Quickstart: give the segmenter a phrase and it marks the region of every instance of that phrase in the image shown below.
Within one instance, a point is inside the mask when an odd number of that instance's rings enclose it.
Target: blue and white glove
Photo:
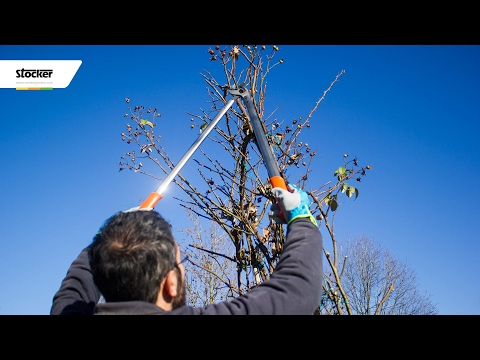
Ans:
[[[135,206],[137,207],[134,207],[124,211],[122,212],[128,213],[126,212],[141,211],[149,211],[153,209],[154,208],[144,208],[140,209],[140,206]]]
[[[309,218],[312,223],[316,226],[318,226],[316,221],[309,209],[310,203],[307,193],[296,186],[289,183],[287,187],[289,191],[277,187],[272,189],[272,194],[277,198],[277,202],[271,205],[270,209],[273,213],[274,222],[290,224],[294,220],[298,218]],[[284,219],[279,216],[282,208]]]

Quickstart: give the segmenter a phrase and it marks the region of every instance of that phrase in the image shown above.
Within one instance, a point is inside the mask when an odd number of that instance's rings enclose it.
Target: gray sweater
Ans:
[[[141,301],[99,303],[101,294],[94,284],[88,260],[88,247],[84,249],[72,263],[57,292],[54,296],[50,314],[55,315],[95,314],[100,315],[141,315],[273,315],[311,315],[320,304],[322,293],[322,279],[323,275],[322,254],[323,246],[321,232],[307,219],[301,218],[293,221],[287,228],[287,235],[283,251],[275,269],[270,278],[237,298],[199,308],[188,306],[183,306],[172,311],[165,311],[154,304]]]

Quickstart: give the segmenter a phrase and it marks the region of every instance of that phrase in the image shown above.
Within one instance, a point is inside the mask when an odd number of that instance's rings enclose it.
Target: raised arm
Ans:
[[[93,309],[99,300],[101,295],[94,283],[88,260],[88,247],[81,251],[79,255],[72,263],[65,277],[62,281],[60,288],[54,295],[50,315],[89,315],[93,314]]]

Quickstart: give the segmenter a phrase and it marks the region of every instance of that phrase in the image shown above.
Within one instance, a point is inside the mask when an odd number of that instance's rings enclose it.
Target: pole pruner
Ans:
[[[228,91],[233,95],[240,97],[247,109],[253,129],[256,141],[268,173],[270,185],[271,183],[272,187],[278,187],[288,191],[287,185],[279,170],[277,161],[275,159],[263,129],[261,121],[258,116],[249,91],[245,88],[245,84],[241,84],[238,89],[232,89]],[[280,210],[279,217],[285,219],[282,208]]]
[[[234,98],[230,99],[205,129],[201,133],[197,139],[191,146],[180,160],[174,167],[165,179],[155,191],[150,193],[148,197],[139,207],[139,209],[152,209],[155,207],[159,200],[161,200],[164,192],[168,186],[200,145],[213,129],[226,112],[228,111],[233,104],[237,96],[234,96]]]

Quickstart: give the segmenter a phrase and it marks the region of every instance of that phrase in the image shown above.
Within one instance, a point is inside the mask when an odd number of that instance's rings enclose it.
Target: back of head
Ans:
[[[146,301],[152,303],[156,302],[161,281],[176,264],[176,245],[171,230],[171,225],[156,211],[140,211],[120,212],[107,219],[95,237],[90,247],[89,257],[94,281],[107,302],[128,301]]]

